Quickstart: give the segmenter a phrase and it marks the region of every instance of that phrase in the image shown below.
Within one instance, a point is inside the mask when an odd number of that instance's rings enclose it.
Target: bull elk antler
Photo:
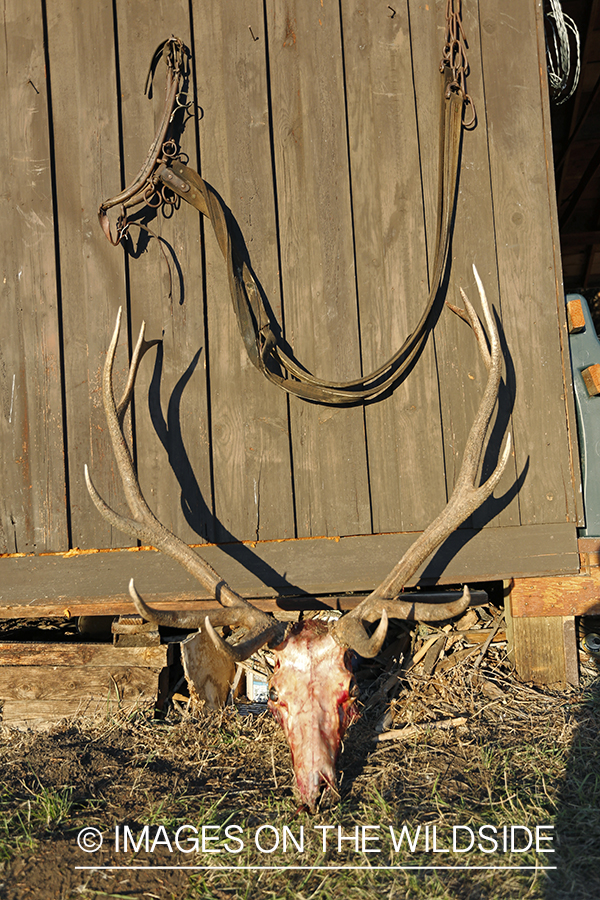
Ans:
[[[139,614],[155,624],[186,629],[205,628],[216,646],[240,662],[267,642],[274,650],[277,664],[269,685],[269,706],[284,728],[292,754],[297,785],[303,805],[314,810],[323,783],[335,787],[335,769],[342,736],[355,715],[355,690],[346,652],[351,648],[366,658],[378,654],[387,633],[388,617],[425,621],[438,621],[461,614],[471,602],[468,586],[460,599],[452,603],[413,603],[399,597],[405,585],[436,548],[491,495],[505,468],[511,451],[510,434],[494,472],[482,485],[475,485],[489,424],[496,403],[501,379],[502,355],[498,334],[479,275],[473,266],[489,336],[489,347],[478,315],[461,289],[466,312],[450,307],[471,325],[488,372],[487,384],[468,438],[457,482],[445,509],[420,535],[380,585],[354,609],[329,628],[313,619],[287,628],[233,591],[208,563],[158,521],[143,498],[123,429],[123,420],[131,399],[139,363],[148,346],[143,323],[132,358],[123,398],[117,405],[114,396],[112,371],[120,330],[121,312],[107,353],[103,377],[103,397],[108,427],[131,518],[124,517],[110,508],[95,490],[86,465],[85,476],[90,495],[98,510],[113,526],[170,556],[196,578],[221,603],[222,609],[208,612],[177,612],[152,609],[142,600],[131,580],[129,590]],[[232,646],[217,634],[214,627],[233,624],[245,626],[249,633],[241,644]],[[373,635],[369,636],[363,623],[380,621]]]
[[[280,636],[284,626],[251,604],[228,586],[215,570],[184,542],[170,531],[154,516],[143,496],[123,429],[124,418],[132,398],[136,375],[143,354],[154,342],[145,341],[145,322],[142,323],[130,366],[126,386],[120,402],[116,404],[113,388],[113,365],[120,332],[122,311],[120,307],[111,342],[109,346],[103,372],[102,393],[108,428],[125,495],[131,514],[131,519],[121,515],[108,506],[95,489],[86,464],[85,477],[88,491],[98,510],[111,525],[146,544],[150,544],[180,564],[208,590],[222,605],[224,609],[210,612],[214,626],[238,624],[245,626],[251,634],[242,645],[238,645],[233,652],[241,659],[247,658],[268,641]],[[130,594],[140,614],[150,621],[169,626],[194,629],[204,624],[205,616],[199,619],[198,615],[154,610],[147,606],[136,590],[132,579],[129,586]]]

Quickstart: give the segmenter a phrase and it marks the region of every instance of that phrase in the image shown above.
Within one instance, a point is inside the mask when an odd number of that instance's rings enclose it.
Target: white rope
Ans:
[[[549,0],[551,9],[546,15],[547,24],[546,33],[546,50],[550,88],[553,101],[558,105],[565,103],[573,94],[579,81],[580,73],[580,39],[577,27],[572,18],[564,13],[559,0]],[[571,42],[569,38],[569,30],[573,36],[575,47],[575,58],[574,75],[571,60]]]

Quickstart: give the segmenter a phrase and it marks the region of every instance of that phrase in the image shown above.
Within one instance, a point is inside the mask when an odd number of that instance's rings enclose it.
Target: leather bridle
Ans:
[[[376,370],[354,381],[334,382],[315,377],[288,355],[278,339],[244,249],[235,237],[231,213],[215,190],[179,158],[176,143],[168,134],[178,108],[188,107],[180,88],[186,73],[187,50],[180,39],[171,37],[157,48],[151,64],[149,78],[161,57],[165,59],[167,70],[166,102],[159,128],[141,170],[129,187],[100,206],[99,219],[104,232],[113,245],[118,245],[132,223],[127,220],[127,210],[143,203],[156,206],[164,202],[173,204],[179,196],[210,220],[219,246],[226,262],[231,296],[241,335],[251,362],[270,381],[285,391],[311,401],[340,406],[367,401],[386,393],[408,372],[423,348],[437,316],[438,303],[449,254],[458,183],[464,107],[471,102],[464,85],[467,67],[460,16],[451,8],[456,0],[448,0],[446,43],[441,63],[441,105],[439,147],[439,176],[435,249],[429,292],[419,321],[398,350]],[[120,206],[116,238],[112,234],[107,210]]]

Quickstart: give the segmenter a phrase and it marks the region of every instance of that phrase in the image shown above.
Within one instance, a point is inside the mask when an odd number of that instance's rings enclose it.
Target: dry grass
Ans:
[[[482,644],[456,632],[486,628],[488,634],[498,622],[458,623],[442,642],[428,639],[443,632],[423,629],[406,635],[400,625],[390,651],[358,672],[365,704],[360,721],[349,731],[340,762],[340,795],[312,816],[295,814],[289,754],[280,731],[268,715],[241,715],[233,709],[193,716],[173,710],[165,722],[146,714],[98,725],[74,720],[43,734],[5,732],[0,736],[0,770],[4,773],[0,798],[0,895],[11,900],[34,897],[595,899],[600,893],[600,692],[596,669],[584,672],[584,689],[565,693],[519,684],[505,659],[504,642],[492,643],[481,658]],[[138,841],[146,825],[150,851],[153,839],[173,836],[181,825],[205,826],[206,849],[221,853],[171,853],[163,840],[151,852],[115,852],[115,825],[127,826]],[[503,828],[554,825],[554,853],[502,853]],[[433,826],[438,849],[452,849],[452,827],[498,829],[499,852],[433,852]],[[99,854],[85,854],[77,846],[77,834],[84,826],[94,826],[105,834]],[[190,872],[179,869],[84,871],[75,866],[205,865],[212,868]],[[531,869],[384,869],[384,866],[529,866]],[[419,726],[395,740],[375,740],[382,730]],[[427,642],[438,650],[411,669],[410,662]],[[396,853],[389,828],[397,838],[405,824],[415,851],[405,841]],[[243,851],[234,854],[225,848],[240,847],[223,836],[225,827],[244,840]],[[466,720],[446,731],[432,726],[446,720]],[[220,871],[218,865],[258,867]],[[266,866],[305,866],[276,872]],[[304,830],[302,853],[293,844]],[[323,849],[323,826],[327,826],[327,846]],[[280,845],[268,853],[277,835]]]

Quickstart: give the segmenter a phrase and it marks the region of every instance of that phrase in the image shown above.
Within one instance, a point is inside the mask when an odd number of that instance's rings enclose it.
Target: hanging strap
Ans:
[[[182,106],[179,93],[183,72],[184,46],[177,38],[172,38],[157,49],[152,63],[164,55],[167,65],[167,99],[161,124],[143,167],[130,187],[100,206],[99,219],[105,234],[115,246],[127,232],[128,224],[126,210],[143,202],[151,203],[151,196],[158,192],[159,202],[171,202],[169,191],[189,203],[210,220],[218,243],[226,262],[231,296],[240,332],[250,360],[270,381],[287,392],[309,400],[332,405],[348,405],[375,398],[387,391],[402,378],[422,350],[432,326],[438,296],[446,268],[455,206],[459,167],[463,109],[467,96],[458,81],[452,64],[443,58],[441,66],[441,104],[439,154],[439,176],[435,252],[429,293],[420,320],[396,353],[375,371],[354,381],[336,382],[319,379],[308,372],[285,352],[276,336],[243,247],[237,241],[231,223],[231,214],[215,190],[192,169],[186,166],[176,157],[174,141],[166,139],[176,106]],[[122,208],[117,225],[117,237],[113,238],[106,210],[118,205]]]

